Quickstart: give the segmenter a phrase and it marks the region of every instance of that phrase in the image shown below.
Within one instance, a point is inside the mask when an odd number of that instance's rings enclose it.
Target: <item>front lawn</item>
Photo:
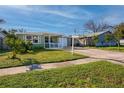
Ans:
[[[115,87],[122,88],[120,87],[124,88],[124,66],[119,65],[110,63],[105,61],[99,61],[101,62],[96,62],[80,65],[73,66],[61,68],[52,69],[48,70],[40,71],[33,71],[25,73],[8,76],[4,76],[0,77],[0,87],[4,87],[15,88],[19,87],[28,88],[34,87],[35,88],[39,88],[44,87],[42,88],[51,87],[60,87],[64,88],[75,87],[97,87],[104,88],[102,87],[117,88]]]
[[[117,48],[119,47],[96,47],[96,48],[105,50],[114,51],[120,52],[124,52],[124,47],[120,47],[120,49]]]
[[[87,48],[92,48],[105,50],[113,51],[120,52],[124,52],[124,46],[120,46],[120,50],[117,46],[113,47],[94,47],[90,46],[92,47],[84,47]]]
[[[18,59],[11,59],[7,58],[11,55],[11,52],[1,54],[0,57],[0,68],[11,67],[17,66],[28,65],[34,63],[38,64],[45,63],[59,62],[64,61],[73,60],[82,58],[86,58],[86,56],[77,54],[72,55],[70,52],[68,52],[60,50],[44,50],[40,49],[42,50],[35,50],[34,52],[29,54],[30,53],[26,54],[19,54],[17,55]]]

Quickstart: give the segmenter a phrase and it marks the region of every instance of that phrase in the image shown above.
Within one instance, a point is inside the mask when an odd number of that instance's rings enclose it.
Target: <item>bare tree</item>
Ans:
[[[17,30],[19,31],[17,32],[26,32],[26,30],[22,28]]]
[[[92,38],[92,40],[95,42],[94,45],[97,41],[98,43],[98,37],[95,33],[98,32],[100,32],[108,30],[110,31],[110,27],[112,30],[112,26],[111,26],[105,22],[101,21],[88,20],[84,25],[85,29],[86,29],[94,33],[94,35]]]
[[[93,33],[98,32],[99,32],[103,31],[112,27],[113,26],[111,26],[108,24],[102,21],[100,22],[99,20],[99,22],[92,20],[88,20],[84,25],[85,28],[93,32]]]

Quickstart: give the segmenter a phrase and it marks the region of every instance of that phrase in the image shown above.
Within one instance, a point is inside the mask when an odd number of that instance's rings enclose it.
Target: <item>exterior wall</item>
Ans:
[[[124,45],[124,39],[121,39],[120,41],[120,45]]]
[[[39,36],[39,40],[40,42],[39,43],[44,45],[45,37],[46,36]]]
[[[33,46],[36,47],[40,47],[40,46],[44,47],[44,36],[40,35],[30,35],[33,36],[38,36],[38,43],[33,43]],[[26,39],[27,41],[26,36],[30,36],[28,35],[19,34],[18,36],[17,34],[18,38],[19,38],[26,41]]]
[[[40,47],[49,48],[62,48],[67,47],[67,38],[65,37],[57,36],[51,36],[47,35],[49,36],[41,35],[30,35],[33,36],[38,36],[38,43],[33,43],[34,48],[35,47],[39,47],[40,45]],[[26,41],[27,40],[26,37],[27,36],[29,35],[19,35],[21,34],[17,35],[19,38]],[[58,40],[56,42],[52,42],[51,43],[51,38],[53,38],[53,41],[54,41],[54,37],[56,37]],[[45,37],[48,37],[49,42],[45,42]],[[50,38],[49,39],[49,37],[50,37]]]
[[[104,38],[105,40],[105,35],[108,34],[112,34],[109,32],[105,32],[107,33],[104,33],[100,35],[99,35],[98,39],[99,37],[99,42],[95,45],[98,46],[115,46],[116,44],[116,42],[111,40],[112,41],[106,42],[105,42]]]
[[[67,47],[67,38],[63,37],[60,37],[58,42],[59,46],[59,48],[62,48]]]
[[[4,37],[4,35],[0,33],[0,49],[6,50],[10,49],[4,42],[5,35]]]
[[[18,37],[19,38],[23,40],[25,40],[24,35],[17,35]]]

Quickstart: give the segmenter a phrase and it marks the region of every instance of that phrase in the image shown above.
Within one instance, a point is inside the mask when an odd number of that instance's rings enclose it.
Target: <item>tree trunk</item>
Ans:
[[[118,46],[118,50],[120,50],[120,44],[121,43],[117,42]]]
[[[13,50],[12,55],[12,59],[16,59],[16,52],[17,51]]]

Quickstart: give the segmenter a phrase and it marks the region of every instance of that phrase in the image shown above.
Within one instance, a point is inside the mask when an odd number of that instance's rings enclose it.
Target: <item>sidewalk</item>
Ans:
[[[69,66],[74,65],[83,64],[96,61],[100,61],[100,59],[88,58],[84,58],[86,59],[81,59],[70,61],[55,63],[50,63],[44,64],[40,64],[38,65],[42,68],[40,69],[39,70],[49,69],[53,68],[57,68]],[[6,68],[0,69],[0,76],[8,75],[21,73],[28,72],[26,71],[30,69],[26,66],[19,66],[21,67],[16,67]]]
[[[100,61],[103,59],[91,58],[84,58],[86,59],[81,59],[70,61],[56,63],[52,63],[42,64],[37,65],[40,66],[40,69],[36,69],[38,70],[42,70],[55,68],[59,68],[69,66],[81,64],[91,63],[92,62]],[[18,67],[6,68],[0,69],[0,76],[9,75],[21,73],[25,73],[25,72],[29,71],[29,66],[22,66]],[[124,64],[117,61],[111,60],[105,60],[111,62],[115,64],[117,64],[124,65]]]

